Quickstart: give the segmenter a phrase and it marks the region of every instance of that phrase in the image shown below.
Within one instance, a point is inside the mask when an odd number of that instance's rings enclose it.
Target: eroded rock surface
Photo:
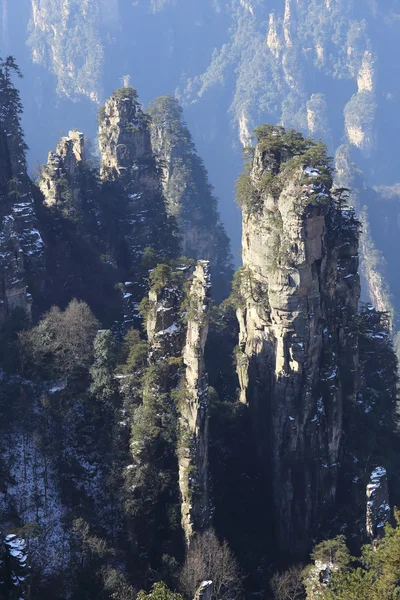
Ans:
[[[282,550],[294,554],[306,551],[310,533],[335,499],[343,433],[342,420],[344,402],[354,401],[356,392],[357,340],[354,324],[360,288],[358,272],[358,225],[353,212],[334,202],[331,193],[331,174],[324,150],[292,138],[281,129],[267,126],[258,130],[258,143],[248,172],[241,181],[243,212],[243,267],[240,279],[240,300],[237,312],[240,325],[240,338],[237,359],[242,401],[250,406],[264,475],[271,490],[278,542]]]
[[[179,402],[180,418],[180,437],[178,454],[179,468],[179,483],[182,499],[181,509],[182,525],[188,542],[195,531],[203,530],[210,520],[209,506],[208,473],[208,380],[204,360],[204,352],[208,331],[208,313],[211,289],[209,264],[205,261],[199,261],[194,272],[189,295],[190,299],[186,339],[183,351],[183,360],[186,368],[182,388],[184,392]]]
[[[84,138],[83,133],[73,130],[57,144],[56,151],[49,152],[47,165],[45,165],[42,171],[39,186],[44,196],[46,205],[51,206],[55,204],[63,204],[68,198],[80,208],[82,203],[83,186],[82,169],[82,164],[85,157]]]

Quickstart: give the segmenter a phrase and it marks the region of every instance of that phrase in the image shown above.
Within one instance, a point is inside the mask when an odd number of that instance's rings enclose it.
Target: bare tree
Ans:
[[[88,369],[93,357],[93,343],[99,324],[87,304],[77,300],[72,300],[66,309],[62,311],[57,307],[53,307],[36,326],[30,330],[22,332],[19,336],[22,354],[26,362],[30,363],[39,371],[45,369],[53,376],[67,378],[79,369]]]
[[[290,567],[290,568],[284,572],[274,574],[270,584],[274,600],[302,600],[305,596],[305,592],[303,584],[303,567],[300,565]]]
[[[220,542],[212,528],[198,535],[191,542],[180,576],[180,583],[182,590],[188,598],[194,598],[195,593],[202,581],[212,581],[214,592],[212,597],[216,600],[239,600],[242,596],[242,579],[237,562],[226,541]]]

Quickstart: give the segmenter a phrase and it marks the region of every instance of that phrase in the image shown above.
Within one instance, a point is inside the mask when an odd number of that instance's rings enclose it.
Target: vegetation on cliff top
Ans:
[[[286,183],[293,177],[298,178],[295,171],[300,171],[300,183],[305,187],[304,203],[313,203],[326,202],[329,198],[333,180],[333,167],[332,160],[328,155],[326,146],[320,141],[316,142],[312,139],[305,139],[302,134],[291,129],[287,130],[282,127],[265,124],[254,130],[256,146],[244,148],[246,163],[244,172],[239,178],[236,185],[236,197],[238,203],[247,214],[256,214],[262,210],[266,194],[271,194],[274,198],[278,197]],[[262,168],[262,176],[259,182],[249,175],[254,167],[256,155],[258,160],[257,169]]]

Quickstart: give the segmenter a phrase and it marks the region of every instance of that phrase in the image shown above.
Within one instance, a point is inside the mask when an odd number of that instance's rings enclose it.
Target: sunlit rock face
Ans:
[[[204,350],[207,339],[211,291],[210,267],[208,261],[199,261],[194,270],[182,267],[174,274],[168,269],[168,280],[165,279],[162,286],[153,286],[149,293],[149,310],[147,318],[147,332],[149,343],[149,363],[157,367],[159,393],[174,394],[178,420],[177,435],[178,485],[180,494],[181,524],[187,545],[195,533],[206,529],[210,524],[209,475],[208,452],[209,439],[208,428],[208,380],[204,358]],[[177,377],[176,364],[182,364],[181,376]],[[183,292],[184,284],[188,286],[186,296]]]
[[[101,167],[100,174],[103,180],[114,180],[118,178],[123,180],[136,179],[142,175],[139,171],[144,171],[146,162],[153,159],[148,122],[137,100],[137,92],[132,88],[126,87],[117,91],[109,98],[100,112],[99,121],[99,141],[101,157]]]
[[[72,201],[75,206],[81,208],[82,202],[83,187],[82,166],[85,158],[84,141],[84,134],[78,131],[73,130],[57,144],[56,150],[49,153],[47,163],[42,170],[39,186],[44,197],[44,201],[47,206],[51,206],[55,204],[62,204],[67,197]]]
[[[209,437],[208,432],[208,381],[204,359],[204,351],[208,333],[208,314],[211,290],[209,264],[205,261],[199,261],[194,272],[190,290],[190,307],[188,317],[186,340],[183,351],[183,360],[185,368],[184,390],[185,394],[180,403],[180,447],[178,452],[179,472],[179,485],[182,499],[181,508],[181,520],[186,539],[188,543],[196,532],[203,530],[210,524],[208,450]]]
[[[118,224],[118,234],[120,241],[121,255],[125,266],[134,280],[127,284],[126,292],[134,303],[141,301],[143,290],[143,279],[149,275],[143,258],[146,248],[153,253],[158,262],[164,262],[169,257],[176,255],[178,246],[175,218],[168,214],[159,171],[151,145],[149,122],[149,118],[143,111],[137,99],[137,91],[130,87],[124,87],[114,92],[99,112],[99,142],[101,158],[100,177],[104,194],[113,202],[116,202],[116,212],[121,215]],[[135,311],[134,306],[129,306],[126,314],[132,316]]]
[[[283,551],[294,554],[306,551],[312,532],[328,507],[335,499],[338,477],[338,462],[342,447],[342,420],[344,403],[354,401],[356,391],[357,339],[354,324],[360,288],[358,272],[358,225],[352,211],[333,201],[329,166],[325,154],[285,133],[283,129],[266,126],[258,131],[258,143],[247,173],[242,180],[243,232],[243,267],[240,279],[240,300],[237,312],[240,325],[239,349],[237,359],[242,402],[247,403],[252,413],[262,467],[271,493],[278,541]]]

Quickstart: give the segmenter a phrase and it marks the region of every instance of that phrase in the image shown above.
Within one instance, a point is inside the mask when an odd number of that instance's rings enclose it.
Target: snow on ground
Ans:
[[[0,493],[0,509],[7,514],[8,510],[15,510],[23,525],[36,524],[40,532],[39,536],[29,541],[29,554],[32,564],[42,569],[44,574],[48,575],[61,569],[68,563],[69,555],[68,535],[63,526],[63,520],[65,513],[58,490],[56,475],[50,459],[45,457],[41,451],[35,435],[25,432],[22,429],[18,431],[9,431],[2,437],[1,446],[2,458],[9,471],[10,482],[4,492]],[[15,553],[23,549],[15,547]]]

